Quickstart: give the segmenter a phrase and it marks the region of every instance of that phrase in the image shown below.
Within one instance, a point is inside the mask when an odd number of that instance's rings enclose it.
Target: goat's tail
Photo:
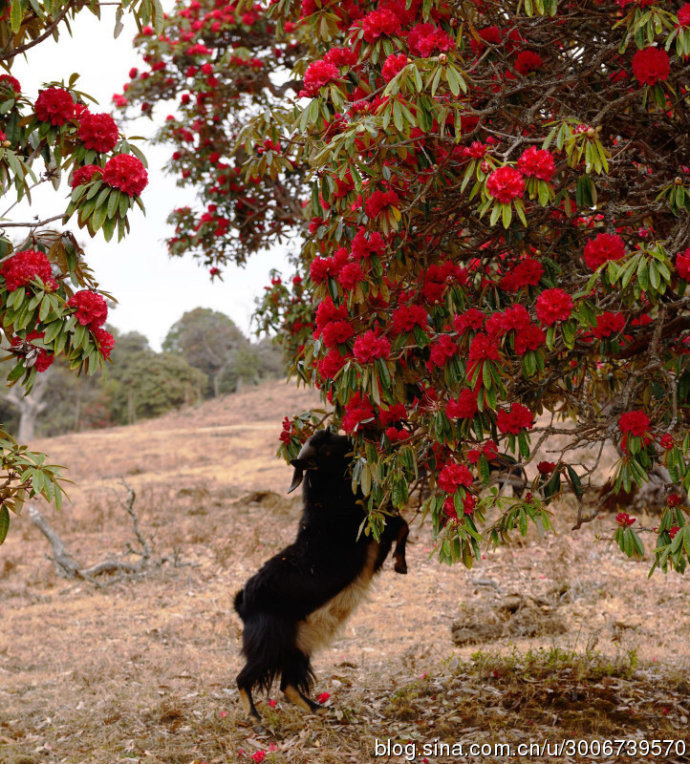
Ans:
[[[296,686],[301,692],[308,693],[314,678],[309,657],[296,647],[296,624],[292,621],[267,613],[254,613],[245,620],[242,652],[246,659],[246,665],[237,677],[238,687],[250,689],[256,685],[267,692],[275,679],[282,675],[281,688],[288,684]]]

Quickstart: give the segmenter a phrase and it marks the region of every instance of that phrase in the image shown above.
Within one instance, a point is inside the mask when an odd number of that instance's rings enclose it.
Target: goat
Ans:
[[[235,597],[234,606],[243,622],[243,654],[247,661],[236,680],[241,700],[248,715],[261,720],[251,696],[254,685],[267,690],[280,674],[280,687],[286,698],[308,712],[318,712],[322,707],[307,697],[314,679],[311,663],[312,652],[327,644],[365,595],[373,576],[381,568],[395,540],[394,570],[406,574],[405,546],[409,528],[402,516],[390,516],[379,541],[359,533],[366,515],[361,492],[353,494],[350,473],[352,445],[348,437],[321,429],[309,438],[292,464],[294,472],[289,494],[303,482],[303,511],[295,541],[266,562]]]

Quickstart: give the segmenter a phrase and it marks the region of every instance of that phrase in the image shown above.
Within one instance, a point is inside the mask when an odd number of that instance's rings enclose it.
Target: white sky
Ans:
[[[109,322],[122,331],[136,330],[146,335],[157,351],[171,325],[186,311],[198,307],[208,307],[228,314],[245,334],[249,334],[254,301],[269,281],[268,273],[273,268],[289,272],[284,252],[272,251],[251,257],[246,268],[227,267],[223,274],[224,281],[211,283],[207,269],[191,258],[169,258],[164,240],[173,230],[164,221],[174,207],[192,203],[192,190],[177,188],[173,177],[164,175],[161,168],[172,151],[170,147],[148,145],[138,142],[148,159],[149,184],[141,196],[146,208],[146,217],[137,207],[129,214],[131,234],[121,241],[105,242],[101,234],[93,239],[74,223],[69,226],[86,250],[87,259],[101,287],[115,296],[119,304],[109,315]],[[92,111],[112,111],[112,94],[120,93],[132,66],[142,67],[142,62],[130,43],[137,29],[131,19],[125,17],[125,29],[117,39],[113,39],[114,7],[104,7],[100,23],[88,10],[82,11],[72,28],[73,36],[63,33],[56,44],[51,38],[27,52],[28,59],[17,58],[11,72],[21,82],[24,93],[34,97],[44,82],[69,78],[74,71],[81,75],[76,87],[98,100]],[[16,208],[7,216],[14,221],[28,221],[36,215],[47,218],[64,211],[69,187],[65,180],[57,193],[48,184],[34,195],[34,206],[29,210]],[[146,118],[123,125],[125,135],[151,136],[155,125]],[[156,111],[155,120],[163,121],[168,111]],[[9,197],[4,197],[1,213],[9,206]]]

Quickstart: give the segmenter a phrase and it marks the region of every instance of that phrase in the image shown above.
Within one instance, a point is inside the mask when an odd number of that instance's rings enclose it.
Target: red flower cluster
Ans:
[[[85,165],[76,169],[73,174],[70,184],[73,189],[81,185],[87,184],[92,178],[94,174],[103,172],[103,167],[91,164],[89,165]]]
[[[86,149],[92,149],[99,152],[110,152],[115,147],[118,137],[118,128],[112,117],[106,113],[93,114],[87,111],[81,115],[78,135]]]
[[[445,261],[441,263],[429,265],[424,274],[423,279],[422,293],[427,300],[432,303],[440,302],[447,288],[454,280],[464,285],[467,283],[467,271],[463,268],[450,261]]]
[[[448,496],[444,502],[443,507],[444,514],[451,520],[457,521],[458,517],[453,496]],[[463,506],[463,514],[470,515],[473,513],[476,506],[476,497],[468,492],[463,498],[462,502]]]
[[[679,275],[686,281],[690,281],[690,247],[681,253],[677,254],[675,262],[676,269]]]
[[[101,355],[105,360],[109,360],[112,349],[114,348],[115,342],[113,335],[103,328],[98,326],[91,326],[91,332],[98,344]]]
[[[454,493],[458,486],[470,487],[474,480],[471,472],[466,466],[453,462],[448,462],[442,469],[438,476],[437,483],[442,490],[448,493]]]
[[[493,338],[499,338],[511,331],[521,332],[531,325],[531,321],[528,313],[525,307],[520,304],[514,304],[502,312],[495,313],[486,321],[486,333]]]
[[[21,86],[18,80],[12,76],[7,74],[2,74],[0,77],[0,87],[8,87],[12,89],[16,95],[21,93]]]
[[[345,264],[340,270],[337,277],[338,282],[344,290],[349,291],[355,288],[357,284],[363,281],[366,278],[358,262],[351,262]]]
[[[677,15],[680,28],[681,27],[686,27],[690,26],[690,3],[687,3],[679,9]]]
[[[391,81],[407,64],[407,56],[404,54],[391,54],[386,59],[382,68],[382,76],[386,82]]]
[[[551,474],[555,468],[556,464],[552,462],[546,461],[540,461],[537,465],[537,469],[540,474],[545,475]]]
[[[365,212],[370,219],[376,218],[387,207],[396,205],[399,200],[398,194],[393,190],[384,191],[376,190],[368,198],[365,203]]]
[[[475,308],[469,308],[461,314],[456,315],[453,320],[454,328],[461,334],[463,334],[470,329],[477,330],[481,329],[484,323],[485,317],[482,311]]]
[[[118,154],[108,160],[103,170],[103,180],[107,185],[119,189],[130,196],[140,195],[148,183],[148,174],[142,162],[137,158],[128,154]]]
[[[503,433],[508,433],[517,434],[524,429],[531,429],[534,423],[534,418],[532,412],[525,406],[517,402],[511,404],[510,411],[502,410],[498,411],[497,416],[497,427]]]
[[[325,55],[323,60],[338,67],[348,66],[352,66],[357,63],[357,54],[355,50],[348,48],[331,48]]]
[[[669,433],[664,433],[659,439],[659,445],[666,450],[672,449],[675,445],[673,436]]]
[[[469,389],[463,389],[457,399],[450,399],[446,405],[446,414],[449,418],[470,419],[477,413],[478,409],[476,394]]]
[[[524,76],[525,76],[531,72],[539,70],[543,64],[542,58],[535,52],[527,50],[523,50],[515,57],[514,67],[517,72]]]
[[[441,334],[436,339],[432,346],[430,353],[430,365],[442,368],[458,351],[458,347],[448,334]]]
[[[636,518],[631,518],[629,514],[624,512],[621,512],[616,515],[616,521],[620,526],[625,527],[632,526],[636,522]]]
[[[347,359],[343,356],[341,354],[337,348],[331,348],[325,357],[319,361],[317,365],[318,373],[325,379],[333,379],[340,370],[345,364]]]
[[[558,288],[551,288],[543,291],[536,300],[536,310],[537,316],[544,325],[550,326],[559,321],[567,320],[571,315],[573,307],[573,301],[570,295]]]
[[[523,175],[516,169],[506,165],[498,168],[491,173],[488,178],[486,184],[487,192],[500,203],[507,204],[516,197],[521,197],[525,189]]]
[[[322,60],[316,60],[309,65],[304,75],[304,89],[300,91],[299,97],[312,97],[316,96],[321,88],[328,83],[337,79],[340,73],[337,67],[332,63]]]
[[[520,262],[500,279],[499,285],[502,290],[509,292],[515,292],[527,286],[536,286],[539,282],[543,274],[544,270],[542,263],[533,258],[526,258]]]
[[[23,346],[21,353],[23,355],[30,351],[37,352],[33,365],[37,372],[41,373],[49,368],[52,364],[54,360],[54,355],[43,349],[35,346],[31,344],[31,340],[43,338],[45,333],[34,331],[27,334],[25,338],[17,336],[13,337],[10,344],[14,347]]]
[[[455,48],[455,41],[445,32],[441,29],[430,23],[420,23],[411,28],[407,38],[408,47],[411,53],[422,58],[427,58],[432,55],[435,51],[447,51]]]
[[[422,306],[415,304],[407,306],[400,306],[393,312],[391,320],[391,327],[393,334],[398,335],[404,333],[413,331],[414,327],[418,326],[423,329],[427,328],[427,323],[428,319],[426,310]]]
[[[366,229],[362,226],[358,230],[351,243],[351,253],[354,258],[359,259],[375,255],[380,256],[385,252],[386,246],[385,240],[379,232],[372,232],[367,237]]]
[[[93,329],[103,325],[107,317],[107,304],[104,298],[98,293],[88,290],[82,290],[75,293],[67,302],[68,306],[75,309],[75,316],[80,325],[88,326]]]
[[[343,417],[342,426],[343,430],[348,433],[355,432],[361,425],[366,424],[375,420],[375,413],[371,402],[367,396],[362,396],[359,392],[355,392],[348,403],[345,407],[345,416]]]
[[[587,242],[584,248],[584,258],[586,266],[594,271],[605,262],[621,259],[625,254],[625,246],[621,237],[617,234],[599,233],[594,239]]]
[[[486,334],[482,333],[478,333],[473,339],[470,345],[469,352],[469,360],[475,362],[486,360],[497,360],[499,356],[498,346],[495,340],[491,338]]]
[[[322,334],[323,341],[326,347],[333,347],[338,344],[343,344],[353,336],[354,330],[348,321],[344,320],[337,320],[329,323],[323,327]]]
[[[361,21],[364,39],[368,42],[373,42],[382,36],[390,36],[398,34],[402,28],[401,20],[398,15],[388,8],[382,8],[368,13]]]
[[[44,122],[49,122],[55,126],[60,126],[64,124],[75,116],[75,104],[71,95],[68,91],[62,88],[50,88],[45,90],[40,91],[35,103],[35,112],[38,119]]]
[[[528,351],[535,351],[545,344],[546,338],[545,334],[541,328],[535,324],[530,324],[516,333],[514,340],[514,345],[515,353],[520,356],[524,355]]]
[[[40,278],[46,286],[48,291],[52,291],[57,288],[57,283],[52,277],[51,265],[46,255],[42,252],[35,250],[23,250],[15,254],[4,262],[0,269],[0,273],[5,279],[5,286],[8,292],[13,292],[18,288],[30,283],[35,278]]]
[[[650,420],[643,410],[635,410],[621,414],[618,424],[620,432],[639,437],[643,436],[648,432],[650,424]]]
[[[521,156],[518,158],[517,167],[525,176],[537,178],[546,181],[550,181],[555,173],[556,168],[552,154],[546,149],[537,150],[535,146],[531,146],[523,152]]]
[[[388,358],[391,348],[390,342],[384,337],[378,336],[373,330],[369,330],[355,340],[353,348],[353,354],[356,360],[360,363],[367,363],[378,358]]]
[[[652,46],[637,51],[633,57],[632,62],[632,68],[634,76],[640,83],[652,86],[659,81],[666,81],[670,72],[670,63],[668,55],[665,50]]]
[[[620,332],[625,327],[626,321],[624,314],[617,312],[606,311],[598,316],[596,326],[592,329],[592,334],[599,339],[604,339],[612,336]]]

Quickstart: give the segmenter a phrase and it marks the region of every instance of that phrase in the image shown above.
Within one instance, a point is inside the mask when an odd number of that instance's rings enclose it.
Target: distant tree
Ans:
[[[216,394],[222,395],[236,392],[242,385],[254,385],[265,379],[285,376],[285,371],[280,352],[269,339],[263,339],[260,343],[252,344],[248,342],[230,351],[225,363],[218,373],[215,380]]]
[[[190,366],[183,357],[171,353],[153,354],[149,355],[143,353],[133,361],[127,374],[121,381],[123,388],[126,392],[128,416],[131,420],[158,416],[166,412],[202,400],[207,384],[207,378],[204,373]]]
[[[206,397],[212,397],[218,394],[215,384],[217,374],[225,364],[229,352],[249,343],[247,339],[231,319],[223,313],[206,308],[197,308],[185,313],[170,329],[162,345],[164,351],[179,354],[193,367],[203,372],[208,378]]]

